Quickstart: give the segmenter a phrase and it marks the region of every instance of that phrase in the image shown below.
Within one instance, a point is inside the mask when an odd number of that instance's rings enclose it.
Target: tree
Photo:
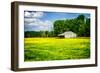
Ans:
[[[78,16],[77,19],[78,20],[84,21],[85,20],[85,16],[82,14]]]
[[[86,21],[86,30],[87,30],[86,34],[89,38],[90,34],[90,18],[87,18]]]
[[[65,30],[65,24],[64,26],[65,20],[56,20],[54,23],[54,33],[56,37],[57,35],[64,32]]]
[[[86,36],[87,37],[88,36],[89,38],[90,34],[90,19],[87,19],[84,15],[80,15],[76,18],[72,19],[60,20],[56,20],[54,23],[54,32],[55,36],[59,36],[57,35],[67,31],[72,31],[78,34],[78,36],[82,37]]]

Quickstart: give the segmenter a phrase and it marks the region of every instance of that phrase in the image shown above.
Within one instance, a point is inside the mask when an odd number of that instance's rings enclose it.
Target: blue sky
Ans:
[[[69,13],[65,12],[67,13],[63,12],[49,12],[35,11],[24,11],[24,25],[25,29],[24,27],[25,31],[51,31],[53,28],[53,22],[56,20],[71,19],[73,19],[77,17],[81,14],[83,14],[83,13]],[[86,18],[90,18],[90,14],[84,13],[85,16]]]

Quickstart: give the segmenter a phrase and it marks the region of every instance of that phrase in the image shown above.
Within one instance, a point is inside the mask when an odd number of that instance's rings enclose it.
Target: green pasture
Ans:
[[[24,48],[24,60],[27,61],[43,61],[58,60],[65,60],[80,59],[85,59],[90,58],[90,38],[25,38],[24,41],[25,39]]]

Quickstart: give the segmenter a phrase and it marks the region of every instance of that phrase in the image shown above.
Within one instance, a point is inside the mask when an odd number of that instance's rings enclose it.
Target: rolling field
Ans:
[[[77,59],[85,59],[90,58],[90,39],[88,38],[67,38],[69,39],[61,38],[63,39],[57,38],[25,38],[24,51],[24,61],[42,61],[57,60],[62,60]]]

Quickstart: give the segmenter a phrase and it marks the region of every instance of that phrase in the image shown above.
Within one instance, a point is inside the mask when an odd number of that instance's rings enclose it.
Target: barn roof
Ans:
[[[63,33],[58,35],[58,36],[62,36],[70,34],[68,35],[72,34],[76,34],[75,35],[77,34],[71,31],[67,31]]]

